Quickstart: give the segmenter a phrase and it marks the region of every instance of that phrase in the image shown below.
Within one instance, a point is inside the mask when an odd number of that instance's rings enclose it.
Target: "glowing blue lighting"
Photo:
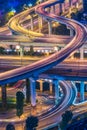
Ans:
[[[16,10],[12,8],[11,12],[17,13],[16,12]]]
[[[32,7],[32,4],[30,3],[27,5],[30,7]]]
[[[28,3],[29,8],[30,7],[34,5],[35,4],[37,0],[29,0]]]

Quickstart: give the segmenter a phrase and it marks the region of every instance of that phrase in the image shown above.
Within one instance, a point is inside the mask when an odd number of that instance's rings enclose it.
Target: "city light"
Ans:
[[[77,116],[81,117],[86,115],[87,111],[86,104],[87,106],[87,95],[84,94],[87,92],[87,65],[86,60],[87,56],[86,53],[87,31],[86,27],[82,24],[81,19],[86,21],[87,15],[82,9],[82,2],[78,0],[6,0],[4,7],[4,23],[5,26],[1,25],[0,34],[0,45],[1,43],[0,52],[0,96],[0,120],[1,124],[0,126],[0,130],[10,130],[12,124],[15,130],[33,129],[54,129],[57,125],[57,130],[61,128],[63,130],[64,129],[73,122],[73,123],[77,121]],[[0,10],[0,17],[2,16],[3,12]],[[69,57],[72,55],[73,53],[73,57]],[[39,114],[39,120],[37,119]],[[33,116],[35,114],[36,118]],[[80,125],[83,123],[81,121]],[[86,8],[84,5],[84,9]],[[79,85],[77,84],[79,81]],[[78,52],[77,54],[76,49]]]

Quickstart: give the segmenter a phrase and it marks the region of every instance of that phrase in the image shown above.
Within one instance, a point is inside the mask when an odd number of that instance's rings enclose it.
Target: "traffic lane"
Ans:
[[[72,88],[70,83],[66,83],[65,87],[67,88],[65,99],[64,101],[52,115],[52,113],[48,116],[40,121],[39,122],[39,126],[38,130],[49,125],[51,125],[56,122],[58,122],[58,124],[61,120],[61,116],[63,113],[69,106],[72,102],[75,97],[74,93],[75,95],[75,90],[73,87]],[[73,96],[74,94],[74,98]]]

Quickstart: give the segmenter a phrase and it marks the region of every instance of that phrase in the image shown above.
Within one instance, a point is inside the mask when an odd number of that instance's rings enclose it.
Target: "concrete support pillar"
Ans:
[[[40,85],[40,92],[43,92],[43,81],[41,80],[39,81]]]
[[[79,0],[79,3],[82,3],[82,0]]]
[[[50,20],[48,20],[48,28],[49,32],[48,30],[50,36],[52,33],[52,24]]]
[[[24,55],[24,47],[22,46],[20,46],[20,57]]]
[[[86,88],[85,89],[87,93],[87,83],[86,85]]]
[[[43,21],[42,17],[38,16],[38,20],[39,28],[39,33],[41,33],[42,25]]]
[[[34,28],[33,21],[33,16],[31,16],[31,28],[32,32]]]
[[[74,57],[75,51],[73,52],[72,52],[70,56],[72,60],[73,58],[74,60]]]
[[[19,49],[20,53],[19,51],[20,55],[20,62],[22,66],[22,58],[24,54],[24,47],[22,46],[21,45]]]
[[[65,10],[65,3],[62,3],[62,12],[66,11]]]
[[[60,2],[59,6],[60,14],[62,13],[62,4]]]
[[[73,4],[72,0],[69,0],[69,7],[72,7]]]
[[[55,89],[55,103],[58,103],[59,95],[59,83],[57,79],[54,79],[53,82]]]
[[[70,59],[74,59],[74,53],[71,53],[70,57],[72,58]]]
[[[55,14],[55,5],[54,5],[52,6],[51,7],[51,12]]]
[[[26,103],[30,103],[31,102],[31,98],[29,97],[31,97],[30,88],[30,81],[27,77],[26,82]]]
[[[70,36],[73,37],[74,33],[72,29],[70,29]]]
[[[84,58],[84,48],[80,48],[80,59],[83,60]]]
[[[81,81],[80,86],[80,100],[83,101],[84,101],[84,83],[85,82]]]
[[[78,10],[79,5],[78,1],[77,3],[76,1],[76,7]]]
[[[73,37],[74,33],[73,29],[72,29],[68,26],[67,25],[67,30],[68,28],[70,32],[70,36]]]
[[[2,102],[2,106],[3,110],[6,110],[7,108],[7,94],[6,89],[6,85],[2,85],[4,86],[1,86],[1,92],[2,96],[1,94]]]
[[[53,86],[51,81],[49,84],[50,94],[52,94],[53,90]]]
[[[51,9],[51,7],[48,7],[47,10],[48,13],[50,13]]]
[[[31,104],[32,106],[36,106],[36,80],[33,78],[28,78],[30,79],[30,83],[31,95]]]

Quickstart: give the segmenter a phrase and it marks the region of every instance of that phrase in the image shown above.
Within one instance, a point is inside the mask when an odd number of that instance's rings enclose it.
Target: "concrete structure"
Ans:
[[[51,20],[48,20],[48,32],[50,36],[52,33],[52,25]]]
[[[84,83],[85,82],[81,81],[80,86],[80,100],[83,101],[84,101]]]
[[[31,104],[32,106],[36,106],[36,80],[33,78],[28,78],[30,79],[30,83],[31,95]]]

